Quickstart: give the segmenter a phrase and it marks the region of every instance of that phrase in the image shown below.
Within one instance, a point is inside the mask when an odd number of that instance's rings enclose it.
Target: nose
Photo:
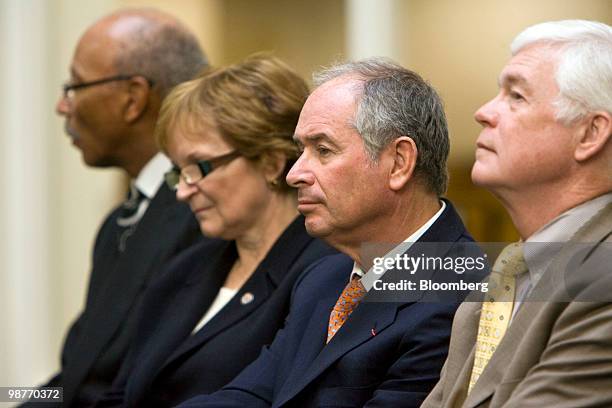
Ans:
[[[58,115],[65,116],[69,113],[70,109],[70,107],[68,99],[63,95],[61,95],[56,104],[55,110]]]
[[[498,113],[496,109],[497,104],[498,96],[483,105],[475,112],[474,117],[477,122],[484,127],[493,127],[497,125],[498,119]]]
[[[177,201],[188,202],[189,198],[194,194],[197,189],[196,185],[190,185],[185,182],[182,177],[181,177],[177,186],[176,195]]]
[[[313,173],[309,169],[307,163],[306,153],[302,153],[302,154],[294,164],[289,171],[286,177],[287,183],[292,187],[299,188],[302,184],[312,185],[314,182],[314,177]]]

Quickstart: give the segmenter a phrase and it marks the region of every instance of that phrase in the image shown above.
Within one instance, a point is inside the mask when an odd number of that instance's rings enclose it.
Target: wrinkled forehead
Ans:
[[[498,78],[498,84],[500,88],[506,88],[517,86],[528,93],[552,97],[558,95],[559,91],[556,76],[559,55],[557,51],[548,47],[533,46],[520,51],[510,59],[501,72]]]
[[[543,75],[549,75],[554,78],[560,55],[560,48],[542,44],[537,44],[525,48],[516,53],[507,63],[500,74],[499,79],[500,83],[508,79],[524,81],[533,80],[533,77],[540,77]]]

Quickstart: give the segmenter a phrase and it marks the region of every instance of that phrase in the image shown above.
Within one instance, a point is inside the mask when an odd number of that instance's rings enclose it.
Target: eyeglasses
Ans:
[[[188,165],[181,169],[176,166],[164,174],[165,181],[170,189],[177,189],[181,177],[187,185],[193,185],[201,180],[217,168],[222,165],[226,164],[240,156],[240,152],[233,151],[228,153],[211,159],[198,161],[194,164]]]
[[[103,84],[111,82],[118,81],[129,80],[137,76],[142,76],[140,75],[118,75],[114,76],[86,82],[82,82],[73,84],[68,83],[63,85],[63,92],[64,98],[72,99],[75,91],[81,89],[89,87]],[[153,81],[145,77],[144,77],[151,88],[154,84]]]

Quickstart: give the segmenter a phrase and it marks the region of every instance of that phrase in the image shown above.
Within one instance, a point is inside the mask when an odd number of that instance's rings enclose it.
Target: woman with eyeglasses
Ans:
[[[175,88],[164,101],[155,135],[162,149],[176,165],[166,176],[166,180],[176,191],[177,198],[189,204],[205,236],[220,239],[207,241],[181,254],[151,286],[143,301],[137,335],[112,389],[98,406],[172,406],[195,395],[213,392],[227,383],[257,356],[263,346],[270,343],[288,311],[292,286],[300,273],[313,263],[335,251],[322,242],[307,235],[303,219],[296,210],[296,192],[285,183],[285,176],[298,154],[292,135],[308,91],[306,83],[287,66],[276,58],[258,56],[224,69],[215,70]]]

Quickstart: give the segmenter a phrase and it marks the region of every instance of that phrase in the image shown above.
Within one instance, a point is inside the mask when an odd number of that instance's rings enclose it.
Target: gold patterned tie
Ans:
[[[357,275],[346,286],[340,296],[330,314],[326,344],[330,341],[340,328],[346,321],[350,315],[357,306],[359,302],[367,292]]]
[[[489,290],[482,306],[478,330],[475,357],[468,389],[468,394],[482,373],[502,339],[505,333],[512,315],[516,283],[516,276],[525,273],[528,269],[523,256],[522,243],[513,243],[504,248],[497,259],[489,277]]]

